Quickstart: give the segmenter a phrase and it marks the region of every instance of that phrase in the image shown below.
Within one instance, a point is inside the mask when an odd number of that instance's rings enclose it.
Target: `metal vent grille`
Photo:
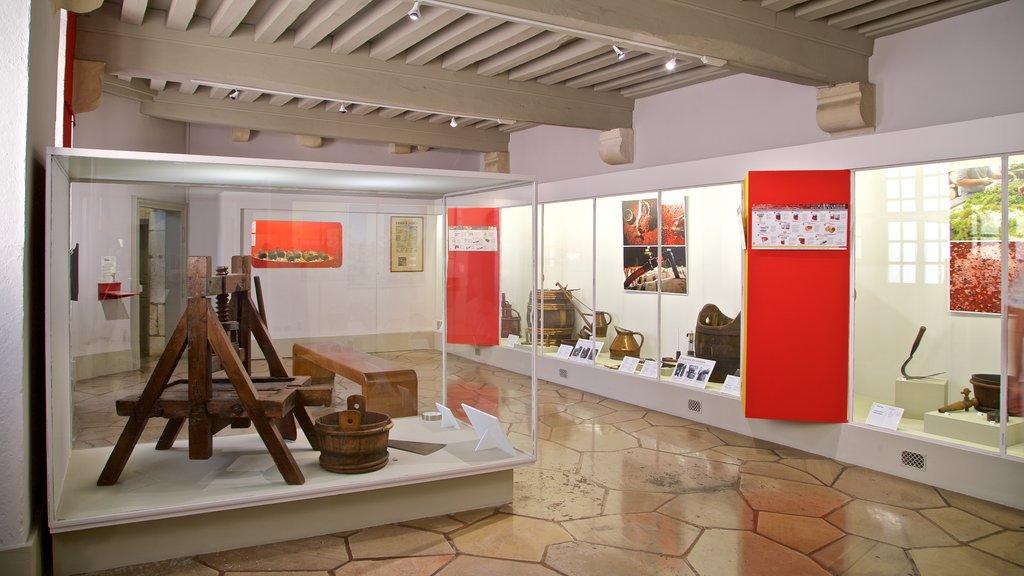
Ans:
[[[905,466],[917,469],[924,470],[926,466],[926,458],[924,454],[910,451],[902,451],[901,456],[901,463]]]
[[[562,378],[566,378],[568,377],[568,373],[567,369],[559,369],[558,372],[560,377]]]
[[[687,402],[687,407],[689,411],[694,412],[700,413],[702,409],[702,404],[699,400],[689,399]]]

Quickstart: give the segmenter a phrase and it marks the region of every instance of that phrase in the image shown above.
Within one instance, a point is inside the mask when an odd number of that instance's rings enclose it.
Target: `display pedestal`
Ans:
[[[922,378],[908,379],[900,377],[895,382],[895,406],[905,409],[902,417],[921,420],[927,412],[933,411],[948,404],[947,388],[948,380],[935,378]]]
[[[924,413],[924,432],[927,433],[993,447],[999,447],[1000,435],[1000,427],[998,423],[988,422],[984,414],[972,410],[968,412],[952,412],[943,414],[935,410]],[[1018,417],[1008,417],[1006,428],[1007,437],[1006,442],[1008,446],[1018,444],[1024,441],[1024,418]]]

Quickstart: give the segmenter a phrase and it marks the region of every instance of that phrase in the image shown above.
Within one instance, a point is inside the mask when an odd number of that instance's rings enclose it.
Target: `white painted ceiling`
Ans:
[[[414,2],[400,0],[107,0],[99,10],[79,17],[78,58],[106,62],[106,90],[141,100],[143,114],[176,120],[406,144],[490,151],[507,149],[508,133],[542,124],[607,129],[631,126],[633,100],[742,72],[817,86],[865,80],[873,39],[997,3],[1004,0],[516,0],[504,2],[481,0],[423,1],[417,22],[407,16]],[[669,72],[664,63],[674,56],[679,64]]]

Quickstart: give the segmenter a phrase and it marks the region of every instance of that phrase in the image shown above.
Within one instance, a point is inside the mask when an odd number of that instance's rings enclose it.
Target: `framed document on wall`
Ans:
[[[424,219],[420,216],[390,216],[390,272],[423,272],[423,231]]]

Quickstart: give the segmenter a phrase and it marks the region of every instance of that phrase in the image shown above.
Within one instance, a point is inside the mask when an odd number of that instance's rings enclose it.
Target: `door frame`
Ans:
[[[139,236],[139,223],[141,209],[146,208],[180,213],[180,244],[179,252],[181,256],[179,266],[181,272],[180,277],[181,311],[185,308],[187,247],[188,239],[188,202],[178,202],[132,195],[132,199],[131,250],[132,264],[132,291],[141,291],[138,272],[140,264],[139,249],[141,240]],[[141,313],[140,306],[141,298],[131,298],[131,345],[133,369],[141,369],[141,339],[143,335],[140,325]],[[165,261],[165,270],[169,262]],[[167,321],[172,323],[175,318]]]

